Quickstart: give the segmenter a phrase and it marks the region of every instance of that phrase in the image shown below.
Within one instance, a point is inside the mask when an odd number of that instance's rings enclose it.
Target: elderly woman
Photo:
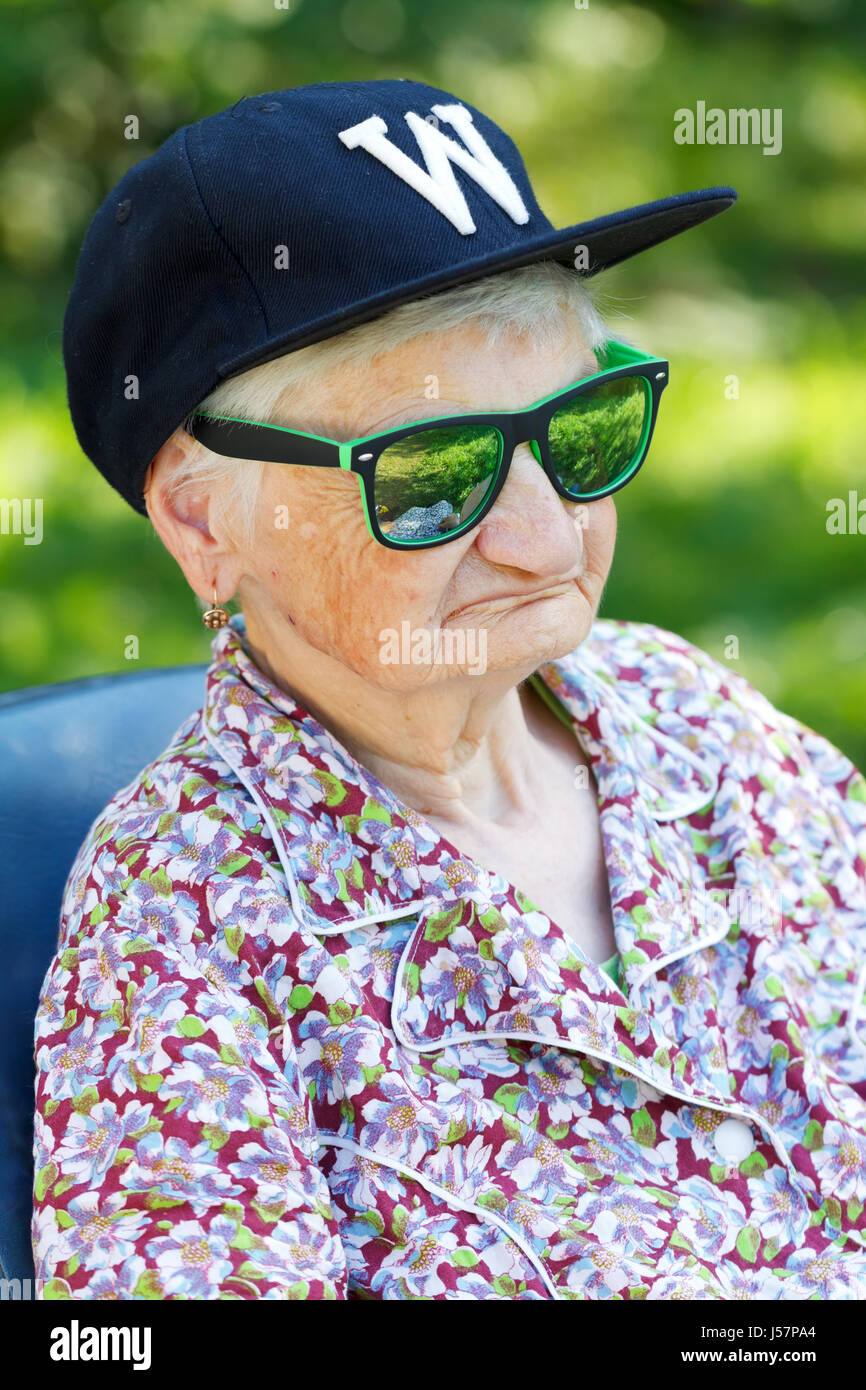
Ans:
[[[556,231],[539,210],[515,146],[489,119],[444,92],[402,80],[300,88],[244,101],[179,133],[126,176],[91,224],[64,328],[72,413],[83,447],[112,483],[150,520],[217,628],[203,701],[160,756],[102,812],[73,866],[36,1024],[35,1257],[45,1297],[83,1299],[858,1299],[866,1293],[865,781],[841,754],[690,643],[649,625],[596,618],[615,543],[615,492],[633,479],[648,450],[668,364],[608,336],[586,285],[587,276],[729,206],[733,190],[705,190]]]

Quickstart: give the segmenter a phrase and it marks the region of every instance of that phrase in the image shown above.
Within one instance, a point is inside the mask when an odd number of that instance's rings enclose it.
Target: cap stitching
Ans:
[[[215,236],[219,241],[247,284],[261,315],[266,334],[271,331],[266,311],[254,282],[240,259],[215,222],[201,189],[188,143],[189,134],[194,127],[183,127],[181,149],[194,188],[202,209]]]

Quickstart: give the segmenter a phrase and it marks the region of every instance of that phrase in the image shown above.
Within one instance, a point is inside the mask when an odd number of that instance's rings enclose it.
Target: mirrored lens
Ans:
[[[553,464],[563,487],[577,495],[592,494],[622,479],[639,455],[650,413],[651,392],[647,380],[639,377],[621,377],[590,389],[557,411],[550,420],[548,439]]]
[[[389,539],[406,543],[443,536],[463,525],[484,502],[494,484],[502,450],[502,436],[496,428],[478,425],[444,427],[418,431],[387,447],[377,460],[374,482],[374,501],[379,528]]]

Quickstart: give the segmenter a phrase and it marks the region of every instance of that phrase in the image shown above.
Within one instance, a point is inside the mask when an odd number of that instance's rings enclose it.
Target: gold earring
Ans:
[[[205,627],[209,629],[219,629],[225,626],[230,620],[230,614],[224,607],[217,605],[215,590],[213,590],[213,605],[202,613],[202,621]]]

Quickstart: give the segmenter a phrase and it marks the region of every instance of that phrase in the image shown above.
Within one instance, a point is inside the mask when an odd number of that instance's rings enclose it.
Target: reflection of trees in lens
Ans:
[[[419,508],[427,512],[441,503],[448,503],[447,517],[453,514],[459,517],[470,494],[476,494],[471,511],[481,502],[484,489],[478,487],[492,475],[499,456],[500,438],[495,430],[474,426],[455,426],[418,432],[399,441],[385,449],[377,461],[374,486],[376,511],[383,529],[389,531],[410,509]],[[441,524],[442,516],[436,518],[437,527]]]
[[[563,485],[573,491],[592,492],[617,479],[629,465],[641,441],[647,408],[647,388],[642,379],[625,378],[604,384],[581,396],[555,413],[550,423],[548,437],[554,466]]]

